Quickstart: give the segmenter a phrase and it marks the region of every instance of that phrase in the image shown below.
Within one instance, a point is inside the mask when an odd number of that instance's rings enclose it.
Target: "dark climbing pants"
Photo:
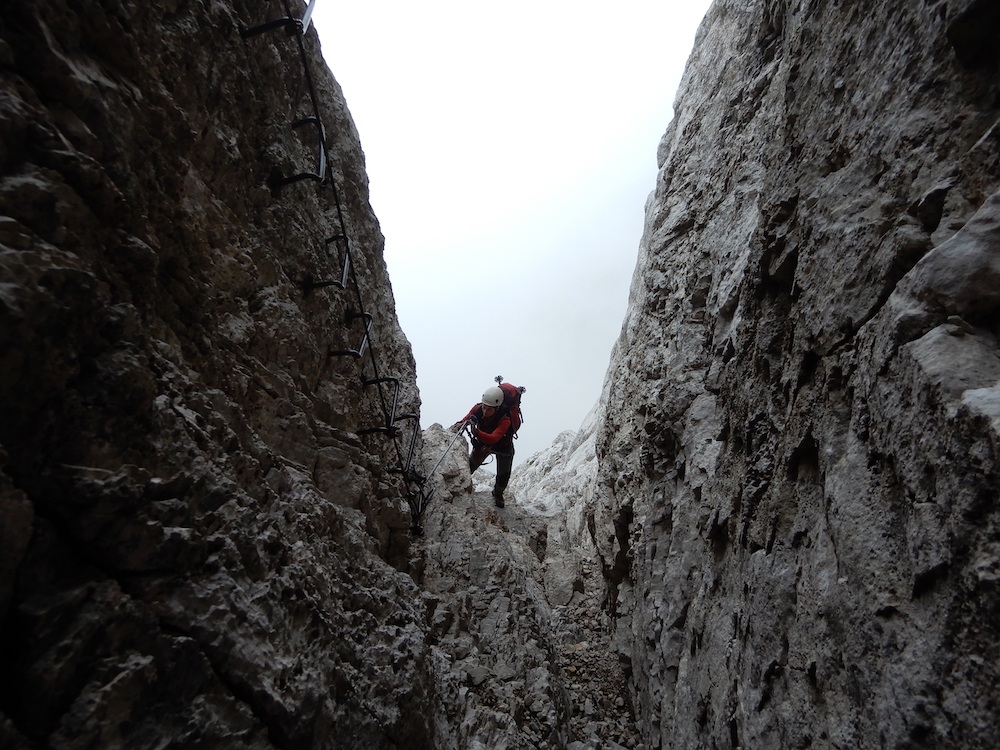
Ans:
[[[493,492],[494,496],[502,497],[510,478],[514,453],[512,446],[500,452],[494,453],[497,461],[497,474]],[[470,472],[473,472],[480,467],[490,453],[490,447],[479,443],[474,447],[470,457]]]

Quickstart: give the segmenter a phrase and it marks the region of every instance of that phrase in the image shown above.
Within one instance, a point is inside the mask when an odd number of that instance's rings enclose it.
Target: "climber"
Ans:
[[[473,472],[481,466],[489,454],[493,453],[497,459],[497,473],[492,494],[496,507],[504,507],[504,493],[510,478],[514,454],[512,423],[511,415],[504,402],[504,391],[499,387],[494,386],[486,389],[481,402],[473,407],[464,418],[452,426],[452,430],[458,432],[468,423],[472,437],[472,450],[469,460],[470,471]]]

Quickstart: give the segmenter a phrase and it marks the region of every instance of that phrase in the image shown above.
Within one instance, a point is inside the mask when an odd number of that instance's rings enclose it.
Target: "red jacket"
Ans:
[[[511,420],[505,409],[498,408],[490,418],[484,418],[481,403],[477,403],[459,423],[467,420],[474,415],[479,418],[479,429],[472,428],[473,436],[483,444],[493,446],[497,445],[503,442],[512,443],[512,437],[508,435],[511,425]]]

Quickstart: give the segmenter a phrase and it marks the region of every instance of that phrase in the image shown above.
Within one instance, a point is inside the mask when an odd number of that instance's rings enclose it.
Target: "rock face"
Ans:
[[[595,447],[598,427],[603,417],[603,410],[596,406],[587,417],[578,432],[567,431],[560,434],[550,448],[531,457],[512,474],[510,489],[518,497],[518,505],[537,518],[536,545],[542,553],[547,598],[551,604],[568,605],[574,600],[574,594],[585,594],[603,600],[607,590],[595,580],[585,584],[583,579],[584,563],[599,564],[592,533],[588,525],[597,470]]]
[[[420,562],[414,577],[432,600],[429,638],[447,676],[441,697],[454,711],[441,725],[450,724],[454,732],[441,747],[474,748],[567,748],[571,750],[635,748],[639,742],[624,671],[616,653],[610,647],[610,618],[602,606],[606,594],[589,528],[573,524],[583,518],[595,468],[594,437],[598,419],[594,413],[578,434],[565,433],[555,445],[515,469],[503,510],[493,507],[490,485],[471,493],[467,449],[461,439],[446,453],[453,436],[435,424],[424,433],[425,458],[436,494],[424,517],[425,534],[416,546]],[[539,499],[542,494],[552,498],[539,512]]]
[[[564,747],[568,741],[568,705],[556,665],[550,626],[551,614],[540,580],[538,558],[522,533],[511,533],[510,524],[521,518],[513,509],[495,509],[489,491],[471,493],[466,443],[460,438],[447,454],[435,484],[439,490],[424,517],[425,532],[420,544],[420,566],[416,579],[432,598],[430,639],[447,667],[454,693],[449,702],[459,710],[444,720],[454,728],[454,737],[440,747],[499,748]],[[453,436],[435,424],[424,436],[428,459],[443,455]]]
[[[1000,733],[1000,516],[998,512],[1000,403],[1000,145],[997,7],[987,1],[847,3],[717,0],[703,23],[665,136],[623,333],[616,346],[604,396],[608,414],[599,436],[594,535],[609,576],[619,647],[631,663],[637,711],[648,747],[885,747],[991,747]]]
[[[599,569],[573,548],[584,516],[567,483],[555,504],[571,513],[532,515],[512,506],[500,512],[470,478],[464,444],[436,425],[420,436],[413,356],[396,320],[379,230],[369,207],[363,156],[339,87],[323,64],[315,35],[282,16],[281,4],[203,3],[16,3],[0,10],[0,398],[0,748],[477,748],[487,750],[635,746],[636,734],[620,665],[611,651]],[[594,421],[583,442],[575,491],[585,491],[595,470]],[[411,535],[408,504],[434,488],[421,537]]]
[[[301,37],[290,24],[245,39],[240,31],[283,17],[282,3],[215,2],[118,3],[57,1],[5,3],[0,14],[0,491],[0,743],[5,747],[439,747],[437,659],[427,642],[426,600],[406,573],[409,518],[403,475],[418,404],[411,351],[397,324],[358,139],[339,89],[321,60],[314,30]],[[385,426],[395,390],[388,377],[399,379],[397,437],[362,431]],[[353,255],[345,289],[319,282],[342,280],[345,241]],[[319,122],[324,126],[328,160],[321,176]],[[304,173],[313,176],[281,186],[281,179]]]
[[[304,4],[210,0],[143,2],[7,2],[0,13],[0,746],[7,748],[616,748],[679,748],[992,747],[1000,733],[1000,467],[1000,120],[1000,15],[993,0],[847,3],[717,0],[703,25],[661,153],[628,313],[598,408],[578,434],[567,433],[515,475],[507,508],[498,511],[469,475],[460,441],[439,465],[422,537],[411,537],[407,506],[452,436],[437,425],[420,436],[412,353],[397,323],[356,131],[312,32],[296,23]]]

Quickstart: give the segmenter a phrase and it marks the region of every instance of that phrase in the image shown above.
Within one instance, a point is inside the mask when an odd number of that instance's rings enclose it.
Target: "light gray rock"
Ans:
[[[859,7],[717,0],[703,23],[664,138],[625,321],[601,399],[606,412],[597,440],[598,471],[590,520],[615,608],[615,643],[629,663],[644,745],[652,747],[875,747],[988,746],[999,731],[998,669],[975,659],[1000,644],[994,571],[998,468],[997,343],[998,174],[996,48],[984,46],[997,27],[984,2],[923,5],[884,0]]]
[[[477,742],[486,747],[526,748],[564,746],[569,737],[568,708],[562,680],[552,659],[552,615],[542,583],[542,565],[521,534],[509,530],[519,511],[512,507],[500,513],[487,493],[462,496],[456,491],[452,502],[431,502],[425,514],[425,533],[414,551],[419,557],[417,584],[427,590],[439,591],[437,610],[450,613],[438,618],[448,626],[433,633],[433,648],[453,664],[459,664],[468,688],[460,707],[448,718],[452,733],[448,741],[455,747],[471,747]],[[468,464],[460,462],[456,487],[469,487]]]
[[[586,590],[583,560],[596,561],[596,550],[591,532],[587,525],[597,473],[597,462],[595,450],[597,430],[604,414],[599,405],[592,409],[577,432],[568,431],[560,434],[549,448],[533,456],[515,469],[509,486],[516,503],[530,519],[527,533],[534,542],[533,547],[543,563],[546,595],[552,605],[568,605],[575,595]],[[589,583],[604,595],[603,579],[593,577]]]
[[[423,472],[427,479],[426,490],[434,492],[437,500],[445,502],[453,502],[458,498],[465,498],[472,492],[472,485],[468,464],[469,448],[467,439],[462,435],[453,432],[436,423],[423,431]]]

